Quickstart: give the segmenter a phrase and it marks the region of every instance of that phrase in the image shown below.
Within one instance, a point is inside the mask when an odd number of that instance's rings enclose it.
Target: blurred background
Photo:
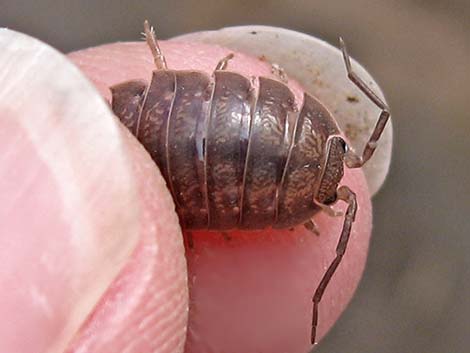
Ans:
[[[358,291],[345,313],[315,352],[381,353],[398,352],[457,353],[470,351],[470,169],[470,0],[368,0],[346,1],[281,0],[181,1],[84,0],[78,1],[16,1],[0,0],[0,26],[8,27],[33,35],[65,52],[112,41],[138,40],[143,18],[147,18],[157,26],[159,37],[166,38],[187,32],[247,24],[262,24],[284,27],[311,34],[335,44],[339,35],[345,36],[352,55],[367,68],[381,86],[391,107],[394,130],[393,160],[387,182],[374,200],[374,230],[367,267]]]

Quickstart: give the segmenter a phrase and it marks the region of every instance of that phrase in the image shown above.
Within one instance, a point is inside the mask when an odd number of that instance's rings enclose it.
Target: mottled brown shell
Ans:
[[[327,204],[336,201],[336,188],[343,175],[343,158],[345,146],[333,117],[317,99],[306,93],[300,109],[296,106],[294,95],[285,83],[259,76],[256,86],[247,78],[235,72],[216,70],[212,76],[198,71],[178,71],[165,69],[154,71],[150,84],[140,81],[129,81],[112,87],[112,110],[146,148],[160,169],[171,191],[185,229],[211,229],[216,230],[239,229],[288,228],[308,221],[319,209],[314,200]]]

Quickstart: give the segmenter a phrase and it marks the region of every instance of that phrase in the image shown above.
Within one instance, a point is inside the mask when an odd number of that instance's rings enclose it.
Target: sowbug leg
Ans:
[[[304,227],[311,232],[317,236],[321,235],[317,225],[316,224],[313,220],[314,219],[310,219],[310,220],[304,223]]]
[[[319,304],[328,285],[331,279],[339,265],[340,264],[347,247],[350,236],[352,224],[355,219],[357,208],[356,194],[348,187],[346,186],[340,186],[337,191],[337,200],[341,200],[347,203],[348,205],[344,218],[343,228],[336,248],[336,256],[329,266],[318,286],[313,297],[312,331],[311,332],[311,343],[315,344],[316,333],[318,321],[318,310]]]
[[[324,204],[314,199],[314,203],[322,209],[322,211],[323,211],[331,217],[339,217],[343,216],[343,213],[341,211],[337,211],[335,210],[329,205]]]
[[[225,70],[227,68],[228,64],[228,63],[232,58],[233,60],[234,54],[232,53],[230,53],[219,61],[215,68],[215,71]]]
[[[152,53],[157,70],[167,70],[167,65],[165,57],[162,52],[159,46],[155,33],[154,28],[150,26],[149,22],[146,19],[144,22],[144,35],[148,45]]]
[[[342,38],[340,38],[340,44],[346,68],[348,77],[368,98],[382,110],[375,127],[363,151],[362,156],[357,155],[354,151],[350,150],[347,153],[345,157],[345,163],[350,168],[356,168],[361,167],[364,163],[368,161],[373,154],[377,146],[377,143],[384,129],[386,124],[390,117],[390,113],[389,108],[365,82],[354,72],[353,72],[348,52],[345,44]]]

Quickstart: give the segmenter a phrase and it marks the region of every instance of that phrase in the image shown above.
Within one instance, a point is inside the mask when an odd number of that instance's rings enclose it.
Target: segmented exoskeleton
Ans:
[[[313,298],[312,343],[315,342],[319,302],[346,249],[357,208],[356,196],[348,186],[337,187],[343,176],[344,163],[350,168],[360,168],[372,155],[390,114],[387,106],[352,70],[344,42],[340,41],[348,76],[382,111],[375,128],[361,156],[355,154],[343,139],[334,118],[318,99],[305,92],[300,109],[296,105],[294,95],[284,82],[259,76],[257,88],[247,77],[225,69],[233,54],[221,59],[212,76],[199,71],[168,69],[152,29],[145,21],[145,35],[156,65],[150,83],[142,81],[128,81],[112,87],[112,110],[145,147],[160,169],[172,194],[183,228],[219,230],[239,229],[290,228],[302,223],[310,230],[317,231],[311,217],[321,209],[334,214],[330,206],[340,199],[348,204],[335,258],[330,265],[317,288]]]

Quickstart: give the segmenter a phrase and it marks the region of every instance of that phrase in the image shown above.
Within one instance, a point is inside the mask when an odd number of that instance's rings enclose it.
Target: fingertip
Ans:
[[[310,339],[312,316],[312,298],[315,290],[326,269],[336,255],[335,251],[342,228],[343,217],[331,217],[325,214],[318,214],[315,219],[321,235],[317,236],[300,225],[293,230],[274,230],[230,233],[230,240],[226,241],[220,233],[208,232],[194,232],[194,250],[188,253],[188,261],[191,304],[188,339],[186,345],[186,352],[199,352],[210,347],[224,348],[224,352],[237,352],[252,351],[256,346],[259,350],[272,353],[291,352],[307,352],[311,347]],[[319,306],[319,321],[316,340],[320,341],[337,320],[351,299],[361,277],[364,268],[371,231],[371,206],[364,175],[359,171],[348,171],[344,183],[356,191],[359,206],[347,251]],[[339,204],[335,209],[345,211],[345,204]]]
[[[134,251],[138,243],[139,213],[141,203],[138,196],[136,178],[130,166],[124,139],[112,114],[95,89],[64,56],[49,46],[31,37],[14,31],[4,29],[0,31],[2,79],[0,90],[0,151],[0,225],[0,257],[2,261],[0,272],[1,287],[6,288],[0,300],[0,312],[3,318],[0,331],[0,352],[63,352],[67,344]]]
[[[200,352],[206,350],[222,350],[226,353],[258,350],[270,352],[304,352],[310,348],[310,339],[312,295],[325,270],[333,258],[342,225],[342,219],[319,214],[316,218],[321,234],[318,238],[299,226],[294,230],[246,232],[233,232],[229,242],[218,232],[193,232],[195,248],[187,252],[190,293],[190,318],[188,339],[186,345],[186,352]],[[321,303],[318,333],[318,340],[324,335],[337,319],[351,298],[363,271],[371,229],[371,212],[370,199],[362,171],[347,171],[344,182],[357,192],[359,209],[347,252]],[[109,98],[109,86],[131,79],[150,79],[153,63],[150,53],[143,43],[118,43],[74,53],[70,56],[97,86],[105,97]],[[204,45],[184,43],[160,42],[170,68],[176,69],[195,68],[211,73],[219,60],[230,52],[226,49]],[[237,54],[230,64],[230,69],[242,72],[249,76],[271,76],[271,67],[263,61]],[[302,96],[301,89],[292,81],[290,85],[299,100]]]
[[[111,351],[142,352],[158,351],[164,353],[182,352],[186,335],[188,307],[188,293],[186,263],[181,232],[173,203],[162,177],[156,171],[155,165],[134,138],[126,131],[122,132],[127,136],[126,141],[139,187],[138,191],[142,204],[140,217],[139,244],[124,268],[108,289],[69,347],[67,352],[85,352],[106,353]]]

